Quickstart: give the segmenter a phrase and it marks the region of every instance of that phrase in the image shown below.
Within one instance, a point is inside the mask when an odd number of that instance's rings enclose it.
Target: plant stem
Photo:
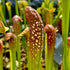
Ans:
[[[47,70],[47,33],[45,33],[45,70]]]
[[[24,43],[22,43],[25,51],[26,51],[26,37],[24,35],[22,38],[22,42]]]
[[[9,16],[11,26],[12,24],[12,20],[11,9],[9,11]]]
[[[50,48],[47,48],[47,70],[53,70],[53,65],[54,67],[53,60],[54,53],[54,49],[51,45],[52,48],[48,49]]]
[[[48,56],[47,61],[47,70],[53,70],[53,57],[51,56],[50,58],[48,54],[47,58]]]
[[[3,11],[4,17],[5,19],[5,0],[2,0]]]
[[[3,55],[1,53],[0,58],[0,70],[3,70]]]
[[[25,11],[23,11],[24,17],[24,30],[26,27],[26,20],[25,15]],[[25,8],[24,7],[24,9],[25,9]]]
[[[5,26],[7,26],[3,13],[1,11],[1,15],[2,21],[3,21]]]
[[[24,30],[26,27],[26,19],[24,15]]]
[[[23,9],[24,8],[20,9],[20,16],[22,20],[23,18]],[[22,22],[20,22],[20,32],[22,32]]]
[[[16,51],[13,49],[15,48],[11,49],[10,50],[10,54],[11,66],[11,70],[16,70]]]
[[[63,44],[63,70],[67,70],[67,39],[68,35],[69,23],[69,0],[63,0],[62,5],[63,3],[63,10],[62,14],[63,12],[62,25],[62,32]]]
[[[3,21],[5,26],[7,26],[5,19],[3,12],[3,10],[1,9],[3,9],[0,3],[0,13],[2,20]]]
[[[52,47],[50,49],[47,45],[47,33],[45,33],[45,68],[46,66],[45,70],[53,70],[54,68],[53,69],[54,66],[53,61],[54,51],[54,47],[50,46]]]
[[[17,0],[15,0],[15,7],[16,15],[19,15],[18,9]]]
[[[20,39],[17,35],[17,54],[19,65],[19,70],[21,70],[21,56],[20,45]]]
[[[11,2],[7,2],[6,5],[9,15],[10,23],[12,26],[12,18],[11,7]]]
[[[27,51],[27,56],[29,57],[27,59],[28,59],[28,70],[41,70],[41,56],[40,53],[37,53],[38,55],[36,58],[33,58],[33,56],[31,55],[31,52],[29,52],[29,50]],[[39,55],[40,55],[40,56]]]
[[[22,40],[24,49],[26,52],[26,37],[24,36],[23,35]],[[26,27],[26,21],[25,14],[25,10],[24,12],[25,6],[23,9],[24,21],[24,30]]]
[[[41,55],[42,51],[41,49],[40,51],[35,53],[34,50],[32,51],[36,54],[32,55],[32,52],[30,51],[29,44],[29,39],[27,42],[27,49],[26,47],[27,53],[28,65],[28,70],[41,70],[41,57],[42,53]],[[37,56],[34,56],[36,55],[37,53]],[[41,44],[41,46],[42,46],[42,45]]]
[[[27,49],[26,47],[27,54],[27,58],[28,66],[28,70],[35,70],[33,68],[34,64],[33,66],[31,57],[30,53],[31,54],[29,50],[29,38],[28,40],[29,34],[27,38],[28,39],[27,42]]]
[[[29,45],[27,45],[26,52],[27,50],[26,54],[27,52],[27,58],[28,66],[28,70],[32,70],[30,68],[32,67],[30,67],[31,65],[30,61],[31,63],[30,58],[30,54],[29,49]],[[27,43],[28,44],[29,44],[28,40]]]
[[[11,68],[10,66],[11,69],[9,70],[16,70],[16,46],[17,38],[15,34],[8,32],[10,33],[6,33],[5,36],[5,40],[7,41],[8,39],[9,43],[10,54],[10,58],[11,64],[10,62]]]

